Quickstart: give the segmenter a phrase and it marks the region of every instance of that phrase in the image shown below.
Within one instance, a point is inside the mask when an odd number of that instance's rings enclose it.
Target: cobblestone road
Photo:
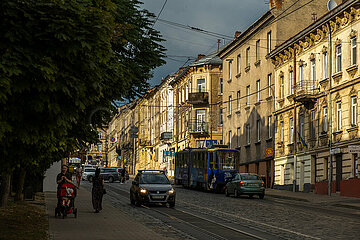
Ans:
[[[176,208],[186,210],[190,212],[209,219],[213,219],[227,221],[231,220],[235,225],[240,225],[244,227],[257,229],[276,236],[283,239],[358,239],[358,230],[360,227],[360,211],[356,210],[343,209],[325,205],[318,205],[304,202],[300,202],[289,200],[281,200],[267,196],[262,200],[255,197],[251,199],[245,196],[240,198],[226,197],[222,194],[217,194],[185,189],[176,187],[177,197]],[[122,185],[117,182],[114,183],[105,183],[108,193],[105,197],[105,201],[109,201],[115,206],[164,236],[176,239],[194,239],[191,235],[165,224],[161,220],[147,214],[143,209],[130,206],[129,199],[126,195],[130,187],[130,183]],[[89,189],[91,185],[87,183],[83,185]],[[122,190],[122,194],[118,193]]]

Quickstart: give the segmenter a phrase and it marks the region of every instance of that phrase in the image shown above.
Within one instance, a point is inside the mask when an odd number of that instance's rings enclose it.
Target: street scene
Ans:
[[[358,239],[360,223],[360,128],[359,105],[360,83],[358,35],[360,30],[360,0],[228,0],[224,1],[206,0],[146,0],[142,2],[135,0],[31,0],[25,1],[3,0],[0,17],[0,52],[0,240],[19,240],[28,239],[53,240],[69,238],[90,239]]]

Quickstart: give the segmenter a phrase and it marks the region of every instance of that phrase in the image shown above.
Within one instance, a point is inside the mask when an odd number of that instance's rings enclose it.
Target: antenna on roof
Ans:
[[[332,11],[336,6],[337,8],[337,3],[333,0],[329,0],[327,4],[328,11]]]

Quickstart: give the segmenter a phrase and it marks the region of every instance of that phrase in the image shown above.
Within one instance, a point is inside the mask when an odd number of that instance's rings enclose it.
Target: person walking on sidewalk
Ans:
[[[62,167],[61,171],[57,176],[56,181],[58,185],[57,188],[57,193],[58,203],[58,207],[61,203],[61,200],[60,193],[62,185],[67,182],[70,183],[72,183],[72,177],[71,173],[68,172],[68,168],[67,165],[62,165]]]
[[[100,168],[97,168],[95,172],[95,175],[93,179],[92,196],[92,200],[93,208],[95,211],[95,213],[97,213],[102,210],[102,202],[104,187],[104,180],[102,176],[100,174]]]
[[[126,181],[126,175],[125,177],[126,173],[125,166],[121,171],[121,184],[125,183]]]
[[[76,173],[76,177],[77,185],[78,189],[80,187],[80,183],[82,175],[82,169],[80,165],[79,166],[78,168],[77,166]]]

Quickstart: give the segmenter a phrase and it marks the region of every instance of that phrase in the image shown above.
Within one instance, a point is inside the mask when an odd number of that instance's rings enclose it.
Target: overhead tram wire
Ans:
[[[161,9],[154,22],[151,28],[153,28],[155,24],[158,20],[161,14],[164,9],[167,2],[167,0],[165,0],[165,1]]]

